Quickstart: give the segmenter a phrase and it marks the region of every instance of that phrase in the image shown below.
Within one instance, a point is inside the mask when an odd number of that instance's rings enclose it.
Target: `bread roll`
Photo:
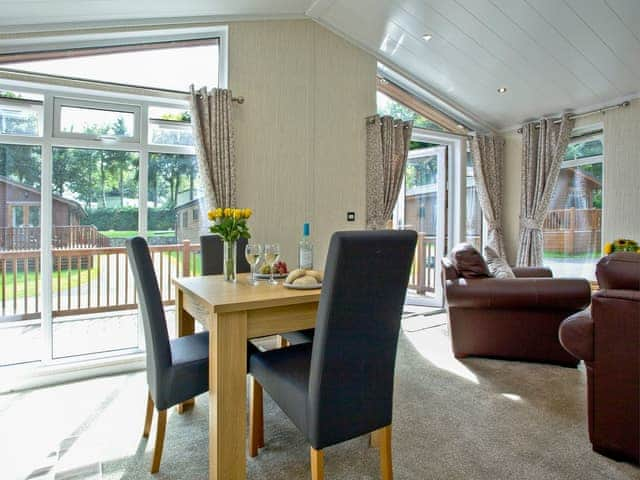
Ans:
[[[317,282],[318,283],[322,283],[323,279],[323,275],[321,272],[314,270],[307,270],[306,273],[307,277],[308,276],[314,277]]]
[[[304,276],[306,272],[305,270],[301,269],[296,269],[292,271],[291,271],[287,277],[285,283],[287,283],[291,284],[297,279]]]
[[[296,279],[293,283],[294,285],[307,286],[314,286],[318,284],[318,283],[315,278],[311,276],[306,275]]]

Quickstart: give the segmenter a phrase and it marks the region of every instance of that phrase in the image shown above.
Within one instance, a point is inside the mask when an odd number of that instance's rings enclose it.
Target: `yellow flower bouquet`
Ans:
[[[240,238],[250,239],[251,237],[247,223],[253,212],[248,208],[241,209],[233,208],[216,208],[208,212],[208,219],[213,222],[210,228],[211,232],[221,237],[224,243],[223,248],[223,274],[225,279],[232,282],[236,281],[237,240]]]
[[[640,253],[640,247],[636,241],[628,239],[617,239],[612,242],[606,243],[604,247],[604,254],[608,255],[614,252],[624,251],[627,252],[633,252]]]

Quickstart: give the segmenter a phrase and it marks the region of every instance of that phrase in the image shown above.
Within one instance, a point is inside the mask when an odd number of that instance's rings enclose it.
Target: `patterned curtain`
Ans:
[[[504,178],[503,157],[504,141],[501,137],[476,135],[473,139],[471,144],[474,173],[479,200],[484,217],[488,225],[488,246],[493,248],[500,258],[505,258],[504,238],[502,226],[503,197],[502,190]]]
[[[520,237],[519,242],[517,266],[541,266],[543,261],[543,236],[542,229],[554,188],[557,181],[563,159],[574,123],[565,113],[559,125],[550,119],[544,119],[538,122],[533,122],[523,126],[523,155],[521,177]]]
[[[231,118],[232,91],[224,89],[212,89],[209,93],[205,87],[196,92],[192,84],[191,89],[190,102],[194,135],[200,175],[203,182],[208,209],[215,207],[236,207],[236,165],[232,116]]]
[[[367,164],[366,187],[366,225],[369,230],[383,229],[391,219],[404,176],[412,132],[412,122],[394,119],[388,115],[382,117],[375,115],[366,119],[367,146],[366,144]]]

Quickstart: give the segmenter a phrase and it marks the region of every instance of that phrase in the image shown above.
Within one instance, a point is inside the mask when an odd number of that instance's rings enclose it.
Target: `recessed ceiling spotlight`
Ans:
[[[497,90],[498,93],[502,94],[507,92],[507,88],[505,87],[499,87]]]
[[[457,127],[459,129],[464,129],[464,126],[462,124],[458,124]]]
[[[430,41],[433,37],[433,35],[427,33],[422,36],[423,40],[426,42]]]

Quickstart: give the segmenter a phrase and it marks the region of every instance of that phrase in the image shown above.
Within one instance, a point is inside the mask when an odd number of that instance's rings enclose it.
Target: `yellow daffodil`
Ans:
[[[210,210],[207,215],[209,220],[214,220],[216,218],[214,210]]]
[[[604,249],[604,253],[607,255],[611,254],[613,250],[613,244],[609,242],[605,244]]]
[[[250,218],[252,214],[252,210],[249,208],[245,208],[244,211],[244,215],[246,219]]]
[[[229,208],[225,208],[223,211],[223,215],[226,217],[231,216],[231,209]]]

